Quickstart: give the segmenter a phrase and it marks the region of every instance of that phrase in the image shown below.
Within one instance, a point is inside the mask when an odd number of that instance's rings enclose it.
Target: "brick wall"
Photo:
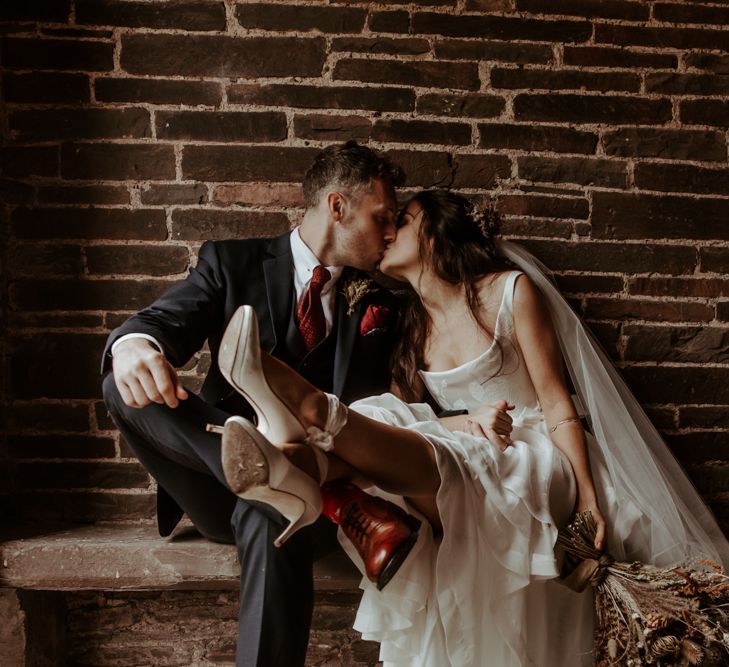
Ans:
[[[2,288],[2,336],[8,350],[8,394],[0,397],[12,407],[8,442],[17,511],[31,517],[138,519],[152,516],[153,500],[149,479],[117,436],[99,400],[98,360],[108,331],[186,273],[203,239],[276,234],[295,224],[301,214],[300,177],[320,146],[353,137],[389,152],[408,172],[407,190],[446,185],[468,194],[493,192],[505,217],[505,234],[522,240],[558,273],[562,287],[589,322],[715,510],[724,517],[729,491],[729,385],[726,381],[729,356],[729,166],[726,161],[729,118],[729,4],[611,0],[428,0],[422,3],[298,2],[42,0],[3,3],[2,87],[4,92],[2,176],[7,253],[0,258],[10,286]],[[207,362],[204,354],[184,369],[191,385]]]

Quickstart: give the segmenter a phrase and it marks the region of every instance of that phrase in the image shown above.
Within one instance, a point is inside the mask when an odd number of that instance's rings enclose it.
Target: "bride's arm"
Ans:
[[[586,446],[585,436],[563,375],[563,360],[557,337],[552,324],[550,314],[537,288],[526,275],[520,275],[516,282],[514,296],[514,322],[516,337],[544,414],[552,441],[568,458],[574,471],[577,485],[577,511],[591,510],[598,524],[595,546],[599,549],[604,546],[605,523],[597,504],[597,499]],[[559,424],[555,430],[550,430]]]

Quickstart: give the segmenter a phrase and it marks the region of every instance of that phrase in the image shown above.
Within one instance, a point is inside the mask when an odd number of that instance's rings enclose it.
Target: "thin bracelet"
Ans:
[[[568,418],[560,421],[553,427],[549,429],[550,433],[554,432],[560,425],[571,422],[578,422],[581,420],[580,419],[576,417],[574,418]]]

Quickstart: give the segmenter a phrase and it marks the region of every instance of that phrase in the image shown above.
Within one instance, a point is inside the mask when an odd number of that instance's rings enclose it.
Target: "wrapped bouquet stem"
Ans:
[[[716,667],[729,664],[729,578],[718,565],[708,560],[694,560],[671,568],[662,568],[639,562],[619,562],[594,548],[596,525],[591,513],[587,511],[577,515],[572,523],[560,532],[557,543],[564,550],[566,562],[574,566],[561,582],[577,591],[584,590],[589,584],[595,588],[595,667],[651,665],[661,666],[698,665]]]

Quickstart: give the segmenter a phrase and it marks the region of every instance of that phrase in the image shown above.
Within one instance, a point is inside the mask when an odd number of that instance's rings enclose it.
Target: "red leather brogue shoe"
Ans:
[[[323,514],[340,526],[346,536],[356,548],[364,563],[367,577],[381,590],[393,577],[415,544],[421,522],[416,518],[408,514],[396,505],[382,498],[367,494],[354,484],[334,481],[322,486]]]

